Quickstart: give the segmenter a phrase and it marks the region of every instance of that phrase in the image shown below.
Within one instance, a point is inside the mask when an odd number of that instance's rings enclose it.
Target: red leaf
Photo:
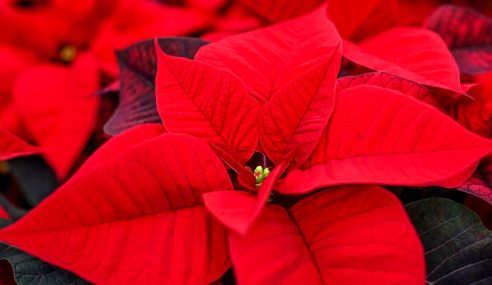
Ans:
[[[59,178],[65,177],[87,142],[95,125],[99,102],[99,98],[93,94],[99,87],[99,76],[96,63],[89,55],[82,55],[70,68],[54,65],[44,65],[31,68],[20,76],[17,81],[14,89],[15,103],[26,126],[34,141],[45,150],[44,155],[56,172]]]
[[[347,76],[340,78],[337,82],[337,91],[340,92],[341,90],[363,85],[371,85],[383,87],[387,89],[390,89],[401,92],[403,94],[410,96],[435,107],[439,109],[439,102],[435,96],[439,94],[434,94],[426,87],[415,82],[390,74],[382,72],[372,72],[370,73],[366,73],[354,76]]]
[[[224,162],[227,167],[233,169],[235,172],[240,173],[245,169],[245,167],[240,161],[239,154],[238,154],[233,150],[229,147],[225,145],[219,145],[215,143],[209,143],[210,146],[221,160]]]
[[[453,120],[434,108],[400,92],[375,86],[364,85],[343,90],[339,94],[337,105],[317,148],[302,169],[291,171],[277,190],[283,193],[304,193],[323,187],[345,184],[363,184],[458,187],[469,177],[476,167],[479,160],[492,152],[492,142],[469,132]]]
[[[453,5],[443,5],[435,11],[425,23],[425,27],[438,33],[446,42],[458,64],[462,73],[469,74],[476,74],[492,70],[492,19],[481,14],[472,9]]]
[[[167,130],[173,133],[186,133],[203,139],[219,145],[226,145],[240,155],[240,163],[247,161],[256,149],[259,134],[257,124],[259,107],[256,101],[249,96],[245,87],[231,74],[207,64],[170,56],[158,50],[158,69],[156,79],[156,89],[157,105],[159,113]]]
[[[424,29],[400,27],[392,29],[361,42],[359,46],[347,41],[344,42],[344,57],[355,63],[374,70],[393,74],[406,79],[422,84],[462,94],[463,92],[460,82],[460,73],[457,65],[443,40],[436,34],[430,31]]]
[[[288,210],[275,205],[269,205],[246,236],[231,235],[229,240],[232,260],[239,284],[348,284],[423,284],[425,279],[425,265],[422,247],[417,235],[398,200],[385,190],[377,187],[348,187],[326,190],[306,198]]]
[[[246,190],[255,191],[256,189],[256,179],[251,169],[245,168],[238,172],[237,176],[237,180],[238,184]]]
[[[350,0],[328,0],[328,16],[335,24],[340,35],[344,38],[350,39],[354,41],[358,41],[369,36],[376,34],[388,28],[394,24],[397,15],[398,1],[396,0],[368,0],[364,1]]]
[[[36,208],[14,224],[0,231],[0,239],[48,262],[71,271],[92,282],[99,284],[153,284],[157,283],[172,284],[207,284],[219,278],[229,267],[225,230],[207,212],[202,203],[201,194],[212,191],[232,188],[224,166],[207,146],[196,139],[188,136],[165,134],[123,152],[116,158],[74,177]]]
[[[2,63],[2,67],[0,70],[0,109],[3,113],[5,106],[11,99],[11,94],[13,85],[17,76],[28,67],[33,64],[37,61],[35,55],[26,50],[18,49],[12,46],[6,45],[0,45],[0,62]]]
[[[291,83],[287,85],[263,106],[260,122],[260,137],[262,148],[271,160],[276,164],[285,159],[288,154],[295,152],[294,167],[302,164],[309,156],[316,146],[335,106],[335,84],[340,65],[341,47],[339,46],[326,53],[325,60],[319,64],[293,78]]]
[[[0,161],[7,160],[17,157],[31,155],[36,154],[42,152],[38,148],[27,143],[12,134],[11,133],[0,128]]]
[[[292,158],[284,161],[275,167],[272,171],[259,187],[257,196],[251,192],[243,191],[218,191],[205,193],[203,196],[206,207],[213,215],[227,227],[239,234],[244,235],[254,223],[261,214],[267,203],[274,188],[280,177],[288,167]]]
[[[119,135],[114,136],[92,154],[79,169],[75,175],[79,175],[93,169],[114,159],[117,158],[131,148],[136,147],[148,141],[157,137],[166,132],[165,128],[160,124],[142,124],[129,129]]]
[[[327,19],[324,6],[307,15],[266,28],[257,30],[251,32],[229,37],[221,41],[202,47],[196,54],[196,60],[208,63],[215,66],[229,70],[235,74],[251,88],[252,96],[263,104],[287,87],[298,75],[314,68],[318,65],[329,62],[334,52],[340,44],[341,40],[332,23]]]
[[[299,16],[311,11],[322,4],[325,0],[264,0],[260,1],[250,0],[238,0],[239,3],[247,7],[263,18],[271,22],[277,22]]]
[[[245,191],[213,191],[215,192],[204,193],[203,197],[206,208],[223,224],[230,229],[240,234],[244,234],[246,232],[256,208],[257,202],[256,196],[253,192]]]

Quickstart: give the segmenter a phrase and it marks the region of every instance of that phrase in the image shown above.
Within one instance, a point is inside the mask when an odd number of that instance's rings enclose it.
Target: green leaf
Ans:
[[[466,207],[451,200],[440,198],[430,198],[411,203],[406,206],[406,210],[416,229],[424,246],[427,268],[427,284],[440,285],[464,285],[468,284],[479,285],[492,284],[492,231],[485,228],[478,215]]]
[[[23,195],[30,207],[34,207],[54,192],[58,188],[59,184],[58,180],[54,171],[41,156],[37,155],[38,156],[28,156],[15,158],[8,161],[9,168]]]

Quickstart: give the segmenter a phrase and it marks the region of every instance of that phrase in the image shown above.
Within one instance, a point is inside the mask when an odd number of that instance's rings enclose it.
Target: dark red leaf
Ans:
[[[17,222],[0,232],[0,239],[48,262],[71,271],[96,284],[119,284],[123,283],[142,284],[164,283],[169,284],[207,284],[219,278],[229,268],[225,230],[206,210],[202,201],[201,194],[211,191],[231,189],[232,185],[222,164],[205,144],[190,136],[165,134],[121,152],[118,157],[75,176],[40,205]]]
[[[256,101],[248,95],[247,90],[241,82],[231,74],[223,70],[218,69],[208,64],[170,56],[158,50],[158,71],[156,77],[156,93],[158,110],[166,129],[173,133],[186,133],[213,143],[217,145],[225,145],[239,155],[241,165],[248,160],[256,149],[259,135],[257,126],[259,107]]]
[[[486,201],[490,204],[492,204],[492,163],[490,158],[486,158],[481,164],[477,170],[464,184],[456,189],[476,196]]]
[[[438,33],[446,42],[458,64],[462,73],[469,74],[475,74],[490,71],[492,71],[492,18],[487,17],[472,9],[453,5],[443,5],[434,11],[434,12],[425,23],[425,27]]]
[[[389,73],[422,84],[456,93],[463,94],[460,81],[460,73],[457,65],[452,55],[449,51],[444,41],[435,33],[425,29],[402,27],[397,27],[365,40],[358,45],[356,45],[348,41],[344,41],[344,57],[357,64],[377,71]]]
[[[258,221],[245,236],[232,234],[229,238],[232,262],[239,284],[286,284],[348,284],[423,284],[425,277],[425,264],[422,246],[403,208],[395,197],[383,189],[376,187],[346,187],[326,190],[306,198],[288,210],[276,205],[268,205]]]
[[[456,122],[433,107],[397,91],[369,85],[363,85],[340,91],[335,110],[317,148],[302,169],[290,171],[278,190],[283,193],[305,193],[323,187],[345,184],[364,184],[455,187],[461,185],[475,169],[479,160],[492,152],[492,141],[478,136],[463,128]]]
[[[480,176],[476,176],[474,175],[464,183],[464,184],[457,188],[457,190],[471,194],[480,198],[486,201],[491,204],[492,204],[492,183],[484,181]]]
[[[340,78],[337,82],[337,91],[339,92],[346,89],[362,85],[369,85],[378,86],[394,90],[415,98],[423,102],[425,102],[435,107],[440,107],[440,102],[436,99],[437,94],[433,94],[428,88],[415,82],[390,74],[382,72],[373,72],[369,73],[353,76],[347,76]]]
[[[147,40],[131,46],[117,53],[120,71],[120,101],[118,106],[111,118],[106,124],[104,128],[107,134],[114,135],[133,126],[144,123],[154,123],[161,122],[156,106],[155,87],[155,76],[157,68],[157,63],[153,40]],[[199,48],[207,43],[199,39],[180,37],[175,38],[162,38],[158,39],[159,46],[168,54],[192,59]]]

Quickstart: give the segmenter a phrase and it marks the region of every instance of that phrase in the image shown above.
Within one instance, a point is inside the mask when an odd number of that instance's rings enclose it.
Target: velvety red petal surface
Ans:
[[[211,191],[231,189],[231,184],[222,164],[205,144],[190,136],[166,134],[122,152],[118,157],[75,176],[35,209],[13,225],[0,232],[0,239],[32,254],[48,262],[69,270],[92,282],[99,284],[158,284],[207,284],[220,277],[229,266],[225,229],[208,214],[202,202],[201,194]]]
[[[304,199],[288,210],[276,205],[268,205],[258,221],[245,236],[230,234],[231,259],[239,284],[358,284],[423,284],[425,275],[425,264],[422,247],[416,233],[399,201],[390,193],[380,187],[346,187],[328,189]]]

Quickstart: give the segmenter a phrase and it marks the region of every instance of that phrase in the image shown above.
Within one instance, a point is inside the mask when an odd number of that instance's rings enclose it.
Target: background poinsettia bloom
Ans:
[[[208,6],[203,1],[195,1],[189,5],[171,6],[151,1],[113,0],[101,1],[56,1],[4,1],[0,10],[0,23],[6,28],[0,40],[0,55],[2,62],[0,97],[0,120],[5,128],[21,137],[38,145],[45,150],[43,154],[61,179],[69,173],[92,133],[96,122],[99,99],[95,92],[117,74],[116,60],[113,50],[122,48],[139,40],[156,36],[185,35],[203,31],[211,26],[216,10],[224,6],[221,2]]]

